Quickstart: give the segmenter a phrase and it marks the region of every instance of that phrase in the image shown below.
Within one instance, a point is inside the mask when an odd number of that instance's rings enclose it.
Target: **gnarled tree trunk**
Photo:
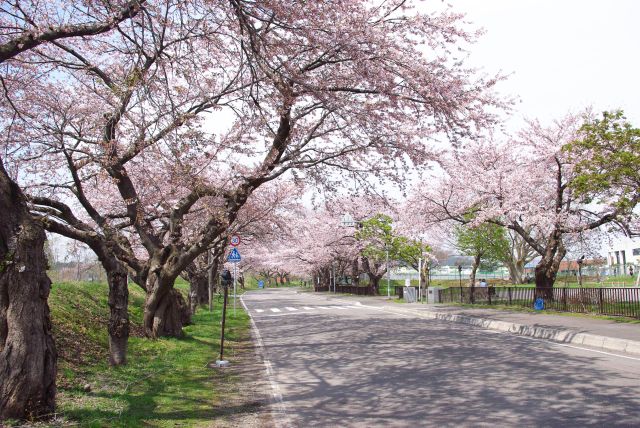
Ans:
[[[566,254],[566,250],[560,236],[552,235],[547,244],[544,255],[538,264],[535,269],[536,291],[536,296],[551,300],[553,299],[553,286],[555,282],[560,263]]]
[[[208,270],[199,274],[189,274],[188,279],[190,283],[189,302],[189,308],[191,315],[195,314],[198,306],[208,303]]]
[[[182,328],[185,325],[190,323],[191,315],[187,304],[181,294],[173,288],[174,282],[177,276],[169,275],[161,269],[157,270],[152,270],[147,279],[147,295],[145,301],[143,320],[146,337],[156,338],[165,336],[178,337],[182,337],[183,333]]]
[[[108,304],[110,309],[110,316],[108,324],[109,346],[109,361],[110,365],[114,366],[126,364],[126,359],[130,329],[128,310],[128,273],[126,268],[117,260],[114,258],[106,262],[102,261],[106,269],[109,288]]]
[[[0,160],[0,385],[0,420],[8,418],[29,419],[42,418],[52,414],[55,410],[57,355],[52,335],[48,299],[51,283],[46,274],[46,260],[44,250],[45,233],[42,227],[29,215],[25,199],[17,185],[8,177]]]

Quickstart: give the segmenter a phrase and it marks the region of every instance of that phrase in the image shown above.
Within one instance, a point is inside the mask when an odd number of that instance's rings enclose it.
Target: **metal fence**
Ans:
[[[445,289],[439,290],[439,302],[446,303],[486,304],[492,305],[496,304],[529,307],[533,307],[535,300],[541,297],[544,301],[544,308],[568,312],[589,313],[640,318],[640,288],[557,288],[513,287],[489,287],[485,288],[473,287],[452,287]]]
[[[315,286],[313,291],[319,292],[323,292],[334,291],[340,293],[348,293],[358,295],[367,295],[371,296],[375,295],[374,287],[368,286],[341,285],[340,285],[335,285],[335,291],[333,286]]]

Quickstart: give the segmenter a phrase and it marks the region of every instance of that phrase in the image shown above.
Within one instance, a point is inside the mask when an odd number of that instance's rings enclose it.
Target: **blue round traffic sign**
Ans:
[[[534,303],[534,309],[537,310],[543,310],[544,308],[544,299],[542,298],[537,298]]]

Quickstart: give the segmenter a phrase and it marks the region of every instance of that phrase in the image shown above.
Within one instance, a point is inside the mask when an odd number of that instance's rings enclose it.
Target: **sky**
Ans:
[[[465,21],[470,22],[468,29],[482,28],[485,32],[474,45],[469,47],[470,53],[467,64],[480,68],[489,75],[499,73],[508,75],[508,79],[499,83],[497,88],[500,93],[518,98],[512,115],[507,118],[506,129],[510,132],[516,132],[525,125],[524,118],[539,119],[545,124],[570,112],[578,112],[591,106],[594,112],[621,108],[630,122],[636,127],[640,127],[640,45],[640,0],[624,0],[426,0],[421,6],[427,11],[449,5],[453,11],[466,13]],[[610,245],[617,247],[627,241],[616,238],[611,243],[603,245],[601,252],[604,256]]]
[[[500,72],[510,77],[498,85],[499,92],[520,98],[513,115],[508,119],[507,130],[518,130],[523,124],[523,118],[537,118],[546,123],[570,111],[578,112],[591,105],[596,112],[622,108],[631,123],[640,127],[640,58],[638,50],[640,39],[640,1],[626,0],[449,0],[443,4],[449,4],[454,11],[466,13],[466,21],[472,21],[475,28],[482,27],[486,32],[471,49],[469,63],[491,74]],[[431,8],[438,0],[424,2],[424,7]]]

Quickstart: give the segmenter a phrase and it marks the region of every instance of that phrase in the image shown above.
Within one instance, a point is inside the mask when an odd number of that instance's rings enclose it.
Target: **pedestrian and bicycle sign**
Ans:
[[[240,244],[241,240],[239,236],[240,235],[232,235],[230,239],[230,245],[234,247],[236,247]]]
[[[534,303],[534,309],[537,310],[543,310],[544,308],[544,299],[542,298],[537,298]]]
[[[229,254],[227,258],[227,261],[233,263],[237,263],[241,261],[241,256],[237,248],[233,248]]]

